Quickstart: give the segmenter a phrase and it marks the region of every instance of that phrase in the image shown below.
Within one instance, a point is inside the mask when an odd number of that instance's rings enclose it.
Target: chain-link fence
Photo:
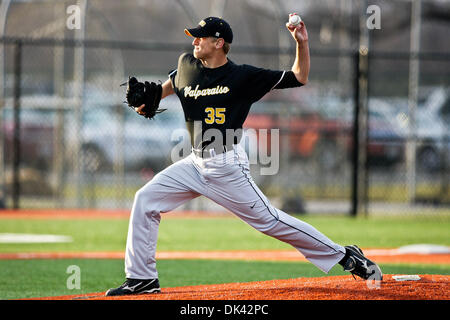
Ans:
[[[414,59],[420,62],[420,82],[416,108],[412,110],[408,86],[411,57],[407,55],[385,55],[381,52],[367,55],[368,67],[365,72],[368,82],[366,144],[365,183],[355,184],[360,168],[355,161],[358,147],[355,128],[357,113],[363,107],[359,100],[361,73],[357,70],[362,58],[361,52],[312,50],[310,83],[304,88],[272,91],[253,106],[245,125],[248,133],[242,141],[248,152],[252,134],[259,143],[258,157],[251,167],[255,181],[277,206],[289,212],[307,213],[352,213],[355,208],[356,188],[364,190],[361,202],[368,213],[408,214],[414,212],[448,215],[450,200],[449,180],[450,170],[450,102],[448,73],[450,60],[446,55],[415,55]],[[178,55],[187,48],[182,45],[151,45],[140,43],[40,40],[3,38],[6,76],[1,118],[3,153],[2,166],[3,204],[7,207],[34,208],[130,208],[136,191],[175,159],[173,152],[186,135],[183,112],[176,96],[165,98],[160,105],[168,110],[151,121],[139,116],[123,104],[125,89],[119,86],[131,74],[143,79],[155,81],[167,79],[167,72],[175,68]],[[259,66],[270,68],[287,68],[292,62],[292,49],[235,47],[229,58],[238,63],[260,62]],[[198,198],[184,207],[190,209],[217,210],[213,203]],[[150,55],[153,61],[167,60],[173,63],[164,66],[147,63]],[[142,68],[127,68],[124,61],[133,61]],[[407,157],[411,147],[416,157]],[[414,131],[410,131],[411,119],[414,119]],[[271,174],[264,173],[268,166]]]
[[[448,210],[450,203],[450,191],[448,186],[450,179],[450,101],[449,80],[444,71],[450,67],[450,62],[445,55],[387,55],[379,54],[372,57],[370,64],[369,81],[370,85],[369,96],[369,151],[374,157],[369,158],[368,193],[369,213],[386,211],[401,214],[438,212]],[[388,166],[370,167],[377,154],[384,156]],[[417,68],[417,87],[414,87],[414,68]]]

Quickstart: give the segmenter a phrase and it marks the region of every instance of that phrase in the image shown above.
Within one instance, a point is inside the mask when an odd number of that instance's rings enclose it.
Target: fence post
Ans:
[[[369,60],[368,55],[368,51],[366,47],[361,47],[359,51],[354,54],[354,68],[355,72],[354,85],[354,97],[355,105],[352,136],[353,134],[352,165],[352,204],[350,214],[355,217],[360,213],[367,214],[368,194],[367,148],[368,138],[368,106],[367,102],[368,94],[368,66]]]
[[[355,52],[353,60],[354,70],[354,111],[353,115],[352,138],[352,162],[351,160],[352,168],[352,197],[351,216],[356,216],[358,212],[359,204],[359,199],[358,195],[359,183],[358,169],[359,155],[358,151],[359,139],[359,134],[358,136],[359,128],[359,110],[360,112],[359,103],[359,79],[360,75],[359,64],[359,53]]]
[[[19,209],[20,205],[20,194],[21,190],[20,181],[20,173],[21,151],[21,147],[20,130],[21,126],[20,119],[20,111],[21,107],[20,103],[21,95],[21,74],[22,42],[19,40],[15,42],[14,51],[14,86],[13,90],[14,102],[14,117],[13,124],[14,122],[13,139],[13,168],[12,195],[13,209]]]
[[[441,155],[441,164],[440,168],[441,172],[440,177],[441,175],[441,185],[439,199],[439,204],[450,205],[449,193],[450,187],[450,182],[449,184],[450,176],[450,164],[449,166],[450,158],[450,135],[448,132],[443,139],[443,151]]]

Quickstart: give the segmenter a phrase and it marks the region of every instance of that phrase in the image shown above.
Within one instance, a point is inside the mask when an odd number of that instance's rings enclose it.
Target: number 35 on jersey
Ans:
[[[205,122],[207,124],[215,124],[213,123],[220,124],[224,124],[225,122],[225,114],[226,108],[218,108],[209,107],[205,108],[205,110],[206,115]]]

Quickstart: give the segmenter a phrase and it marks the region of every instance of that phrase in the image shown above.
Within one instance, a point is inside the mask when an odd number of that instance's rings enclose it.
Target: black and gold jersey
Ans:
[[[251,106],[255,102],[259,100],[272,89],[290,88],[302,86],[302,83],[298,82],[292,71],[278,71],[260,68],[244,64],[239,66],[230,60],[225,64],[216,68],[207,68],[191,54],[185,53],[180,56],[177,69],[169,73],[175,94],[179,97],[184,113],[188,128],[192,134],[193,122],[201,122],[202,133],[213,128],[218,130],[225,136],[227,129],[237,130],[242,128]]]

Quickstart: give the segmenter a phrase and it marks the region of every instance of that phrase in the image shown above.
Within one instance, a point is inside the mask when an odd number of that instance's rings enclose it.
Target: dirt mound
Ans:
[[[274,280],[257,282],[239,283],[163,288],[161,293],[157,294],[106,298],[103,293],[95,293],[91,294],[41,298],[47,300],[111,299],[130,300],[450,300],[450,291],[448,290],[450,282],[450,276],[442,275],[419,275],[421,280],[411,281],[397,281],[390,275],[385,275],[383,281],[378,284],[372,281],[355,280],[352,276],[341,276],[310,278],[302,278],[283,280]]]

